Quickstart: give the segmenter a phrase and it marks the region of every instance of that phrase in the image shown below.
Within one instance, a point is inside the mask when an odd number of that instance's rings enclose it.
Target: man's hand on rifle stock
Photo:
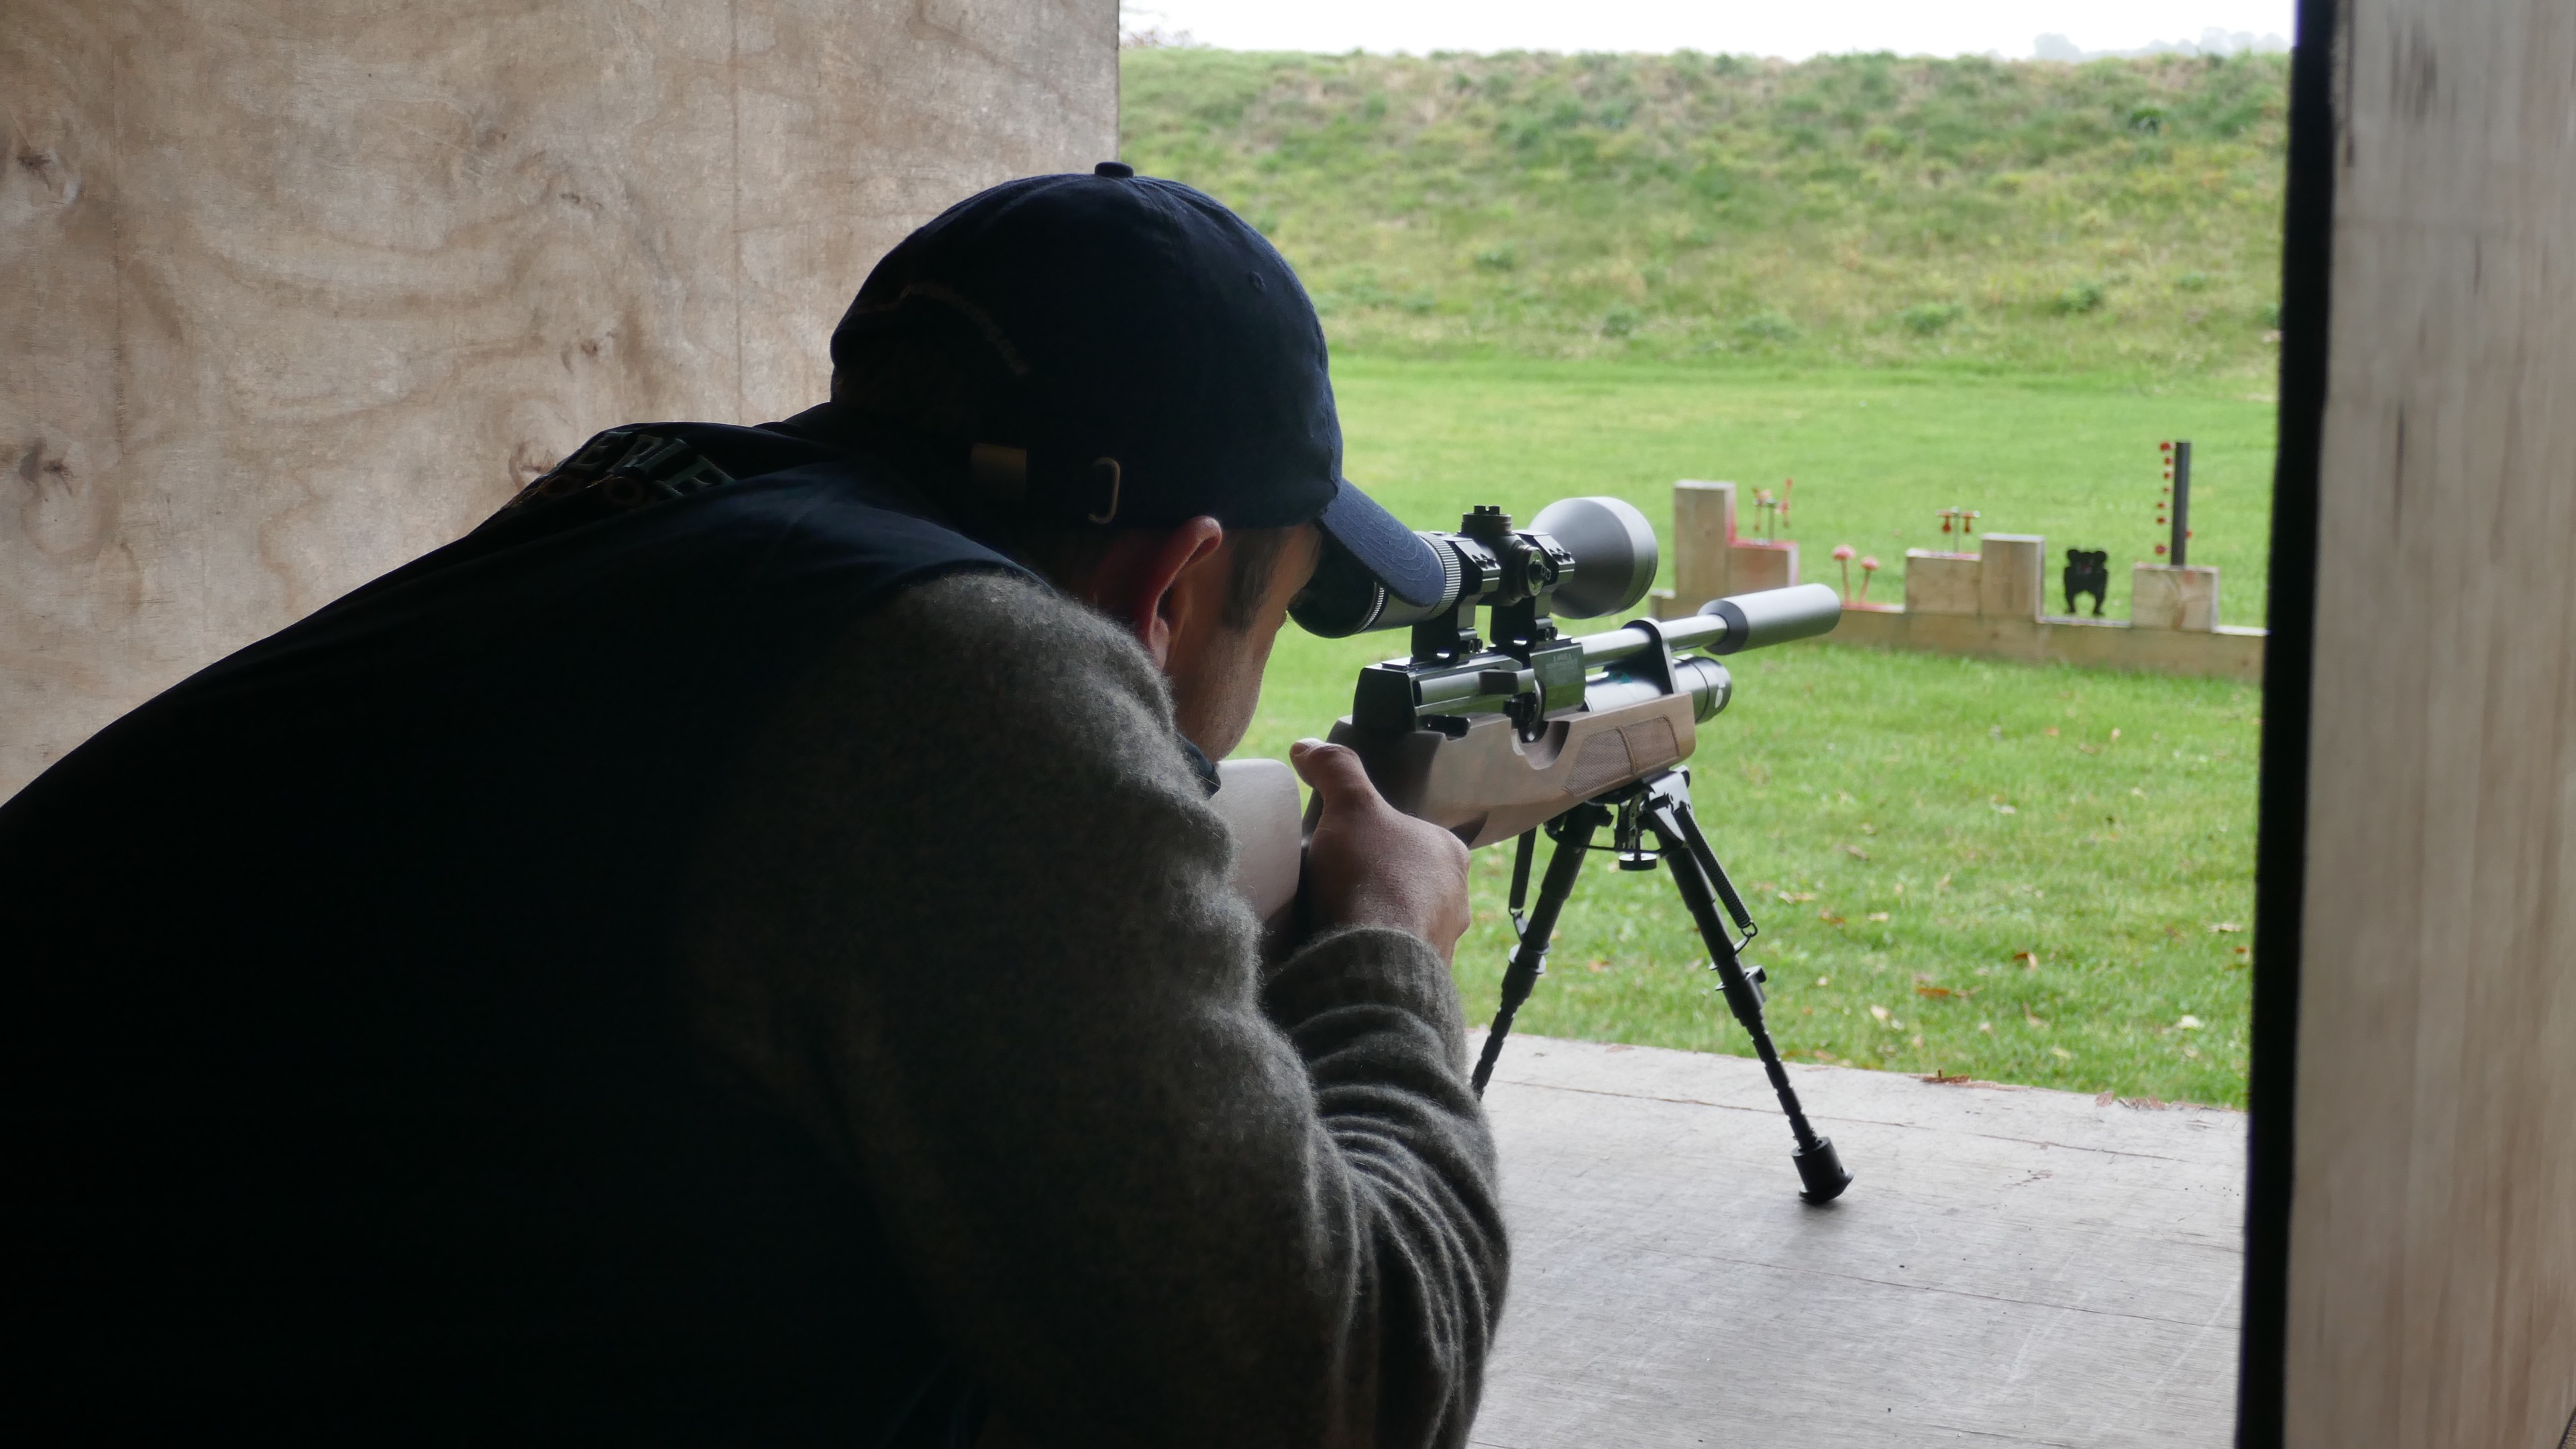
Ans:
[[[1318,927],[1379,926],[1401,930],[1421,938],[1447,960],[1470,922],[1467,885],[1469,854],[1464,844],[1447,830],[1403,814],[1385,802],[1368,779],[1357,754],[1345,747],[1308,739],[1291,747],[1291,764],[1321,799],[1320,818],[1308,844],[1306,866],[1310,902]]]

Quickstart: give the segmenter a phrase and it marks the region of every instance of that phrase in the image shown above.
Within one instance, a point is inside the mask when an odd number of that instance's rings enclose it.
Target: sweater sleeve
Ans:
[[[1353,929],[1315,939],[1262,980],[1253,918],[1227,887],[1231,843],[1175,742],[1164,683],[1134,644],[1101,619],[1020,579],[960,574],[909,590],[859,625],[777,712],[718,822],[693,915],[692,1015],[718,1060],[814,1133],[864,1184],[957,1359],[989,1389],[1001,1414],[1038,1442],[1073,1445],[1461,1445],[1471,1424],[1507,1266],[1490,1133],[1466,1082],[1461,1014],[1445,965],[1425,943],[1395,930]]]

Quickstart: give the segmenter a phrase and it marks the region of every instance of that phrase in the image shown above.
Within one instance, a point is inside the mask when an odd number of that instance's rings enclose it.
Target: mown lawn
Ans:
[[[2258,691],[2230,684],[1873,653],[1826,643],[1739,657],[1735,706],[1701,729],[1693,792],[1720,856],[1751,895],[1764,932],[1751,957],[1772,971],[1774,1024],[1786,1049],[1812,1059],[2234,1105],[2243,1098]],[[2115,580],[2153,538],[2154,442],[2179,432],[2201,445],[2199,557],[2225,566],[2230,622],[2259,622],[2270,407],[2218,382],[2153,390],[2103,380],[1955,378],[1850,369],[1766,374],[1735,368],[1362,360],[1337,366],[1352,474],[1418,526],[1452,526],[1464,505],[1500,501],[1524,518],[1549,498],[1576,493],[1620,494],[1665,525],[1674,477],[1800,478],[1792,531],[1807,548],[1808,577],[1830,576],[1826,550],[1846,538],[1888,560],[1937,537],[1937,506],[1979,506],[1989,527],[2114,549]],[[1598,860],[1563,923],[1551,971],[1520,1021],[1530,1031],[1699,1049],[1748,1050],[1711,992],[1700,948],[1663,874],[1621,874]],[[1346,710],[1357,666],[1403,647],[1397,636],[1320,641],[1292,631],[1282,639],[1246,752],[1278,755]],[[1489,1014],[1510,936],[1502,914],[1510,861],[1505,847],[1477,858],[1477,926],[1460,948],[1457,973],[1473,1014]],[[1897,594],[1894,566],[1873,590]]]
[[[2051,607],[2063,607],[2056,580],[2069,546],[2111,552],[2113,618],[2126,615],[2129,564],[2155,560],[2162,440],[2187,437],[2195,443],[2192,561],[2221,566],[2223,621],[2260,626],[2264,618],[2274,400],[2243,382],[2206,379],[2150,383],[2100,375],[1984,375],[1843,367],[1789,371],[1744,366],[1503,361],[1432,362],[1363,358],[1336,363],[1350,475],[1418,527],[1453,527],[1467,504],[1498,501],[1524,519],[1555,497],[1603,492],[1625,498],[1667,528],[1673,480],[1684,477],[1738,481],[1751,529],[1750,490],[1795,478],[1788,535],[1801,543],[1806,578],[1839,581],[1830,549],[1844,541],[1883,562],[1870,597],[1901,602],[1905,549],[1945,547],[1935,512],[1951,506],[1978,510],[1981,530],[2046,535]]]

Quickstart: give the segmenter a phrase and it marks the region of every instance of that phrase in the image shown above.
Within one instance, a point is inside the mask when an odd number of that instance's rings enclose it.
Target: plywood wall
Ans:
[[[821,400],[828,328],[882,250],[952,200],[1012,175],[1086,167],[1116,150],[1116,0],[216,0],[8,0],[0,35],[0,479],[0,799],[126,707],[398,562],[454,537],[584,436],[620,421],[678,417],[757,422]]]
[[[2306,1449],[2553,1449],[2576,1404],[2576,8],[2562,0],[2346,0],[2333,41],[2335,116],[2328,362],[2318,483],[2318,571],[2282,1441]]]

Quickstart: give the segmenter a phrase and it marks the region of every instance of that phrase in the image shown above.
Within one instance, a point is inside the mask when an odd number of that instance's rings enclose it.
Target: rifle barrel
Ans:
[[[1733,596],[1703,605],[1700,611],[1684,618],[1660,621],[1662,636],[1675,652],[1701,647],[1720,654],[1826,633],[1839,621],[1841,601],[1829,585],[1809,584]],[[1632,626],[1582,637],[1586,666],[1597,666],[1651,649],[1655,639],[1646,629]]]

